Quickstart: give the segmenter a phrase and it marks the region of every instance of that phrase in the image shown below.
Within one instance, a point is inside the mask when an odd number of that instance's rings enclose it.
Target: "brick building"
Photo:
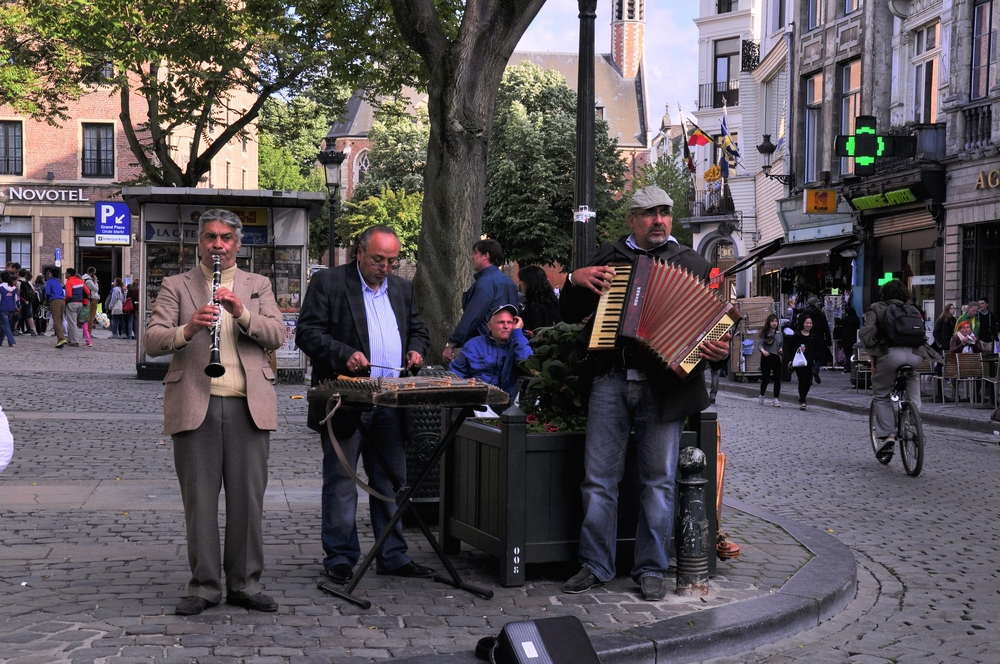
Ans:
[[[121,97],[106,86],[91,86],[84,95],[66,104],[68,118],[55,126],[17,114],[11,107],[0,106],[0,261],[17,261],[34,275],[56,263],[58,251],[62,268],[74,267],[78,272],[92,266],[97,268],[103,295],[113,278],[138,276],[138,255],[128,247],[97,246],[95,242],[95,202],[105,200],[120,200],[121,183],[142,179],[142,174],[130,149],[119,118]],[[198,185],[204,187],[257,189],[257,147],[254,127],[251,139],[231,141],[213,161],[211,173]],[[133,94],[129,100],[131,117],[137,123],[146,121],[145,98]],[[182,154],[190,144],[190,130],[180,130],[170,141]]]

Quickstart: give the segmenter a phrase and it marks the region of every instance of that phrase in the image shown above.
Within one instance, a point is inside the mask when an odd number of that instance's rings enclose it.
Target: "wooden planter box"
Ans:
[[[500,581],[505,587],[524,585],[526,563],[576,561],[582,516],[580,485],[583,478],[584,433],[527,433],[524,414],[514,407],[503,414],[501,429],[470,421],[464,423],[456,439],[442,461],[439,538],[447,553],[456,554],[462,541],[500,559]],[[695,425],[682,434],[681,447],[700,446],[709,461],[702,475],[707,481],[705,502],[709,512],[709,552],[715,552],[718,525],[715,507],[716,485],[717,419],[713,411],[692,419]],[[632,560],[640,487],[633,443],[629,445],[625,477],[620,485],[617,560]],[[709,556],[709,574],[715,576],[716,556]]]

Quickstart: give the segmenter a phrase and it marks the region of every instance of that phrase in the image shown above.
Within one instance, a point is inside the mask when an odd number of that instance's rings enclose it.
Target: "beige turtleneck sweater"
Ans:
[[[237,343],[239,334],[249,329],[251,316],[248,308],[245,305],[242,314],[237,320],[222,307],[221,312],[220,347],[220,360],[226,370],[222,376],[212,379],[210,392],[212,396],[235,397],[246,397],[246,376],[238,356]],[[236,271],[236,266],[222,271],[221,285],[232,290]],[[175,332],[174,345],[175,350],[179,350],[188,344],[183,333],[184,326],[180,326]],[[211,291],[213,276],[212,269],[199,262],[199,265]],[[205,357],[207,364],[209,358]]]

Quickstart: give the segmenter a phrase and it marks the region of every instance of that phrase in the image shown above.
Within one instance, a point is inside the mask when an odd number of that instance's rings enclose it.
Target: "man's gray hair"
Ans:
[[[239,217],[234,213],[227,210],[219,209],[211,209],[206,211],[199,217],[199,229],[198,233],[199,237],[202,235],[206,223],[213,221],[218,221],[224,223],[232,228],[238,240],[242,242],[242,229],[243,225]]]

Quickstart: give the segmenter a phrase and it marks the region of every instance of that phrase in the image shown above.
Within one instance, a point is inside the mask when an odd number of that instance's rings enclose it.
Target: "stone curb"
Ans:
[[[735,499],[725,499],[724,504],[780,527],[815,555],[773,594],[713,608],[621,632],[593,637],[592,642],[603,664],[679,664],[738,654],[786,638],[815,627],[838,613],[855,597],[857,584],[856,562],[850,550],[830,534],[773,514]],[[425,656],[397,661],[401,664],[432,664],[436,662],[462,663],[479,661],[470,652],[450,655]]]

